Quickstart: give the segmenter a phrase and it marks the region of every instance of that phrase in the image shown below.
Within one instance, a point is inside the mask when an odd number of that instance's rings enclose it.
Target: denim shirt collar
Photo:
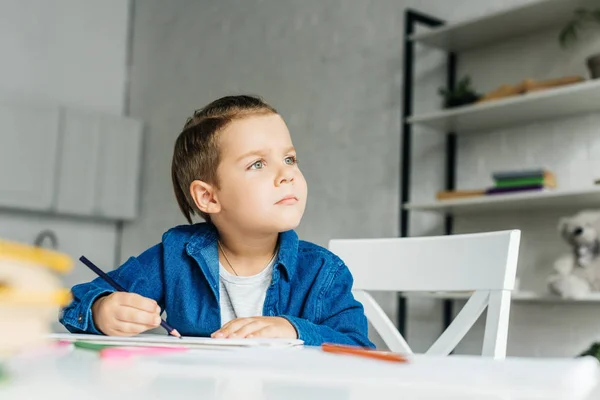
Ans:
[[[197,229],[185,246],[187,254],[196,260],[204,271],[207,279],[217,296],[218,291],[218,279],[219,275],[218,250],[217,242],[218,238],[218,232],[213,224],[204,223],[196,225]],[[275,265],[285,271],[288,280],[291,280],[297,268],[297,261],[299,240],[295,231],[290,230],[279,234],[279,246],[277,259]]]

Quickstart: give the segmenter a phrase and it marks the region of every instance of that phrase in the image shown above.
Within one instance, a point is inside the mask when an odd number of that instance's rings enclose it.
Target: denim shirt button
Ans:
[[[83,320],[83,315],[81,314],[79,315],[77,320],[79,321],[77,322],[82,322]]]

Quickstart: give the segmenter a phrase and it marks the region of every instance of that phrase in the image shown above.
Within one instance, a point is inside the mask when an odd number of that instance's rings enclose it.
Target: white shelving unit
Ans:
[[[596,0],[540,0],[505,11],[493,13],[482,17],[454,24],[450,24],[426,32],[414,34],[411,39],[415,42],[449,51],[463,51],[488,44],[506,40],[561,25],[565,23],[570,19],[577,8],[598,5]]]
[[[414,116],[408,119],[409,123],[423,125],[437,130],[441,133],[451,131],[460,134],[473,134],[482,130],[490,130],[538,121],[572,116],[589,112],[600,111],[600,81],[586,81],[565,86],[557,88],[490,101],[479,104],[454,108],[450,110],[438,111]]]
[[[600,186],[578,190],[564,190],[556,189],[537,192],[510,194],[500,194],[470,198],[445,200],[428,203],[407,203],[404,208],[414,211],[425,211],[446,213],[456,215],[475,214],[496,211],[538,210],[542,208],[571,208],[576,207],[583,208],[600,206]]]
[[[600,112],[600,80],[588,80],[583,82],[488,102],[449,109],[410,115],[410,111],[405,120],[409,132],[411,127],[418,125],[428,127],[444,135],[455,133],[458,138],[451,136],[452,143],[462,135],[475,135],[483,131],[488,131],[554,119],[561,119],[591,112]],[[529,34],[562,27],[573,18],[574,11],[579,8],[598,7],[598,0],[538,0],[519,7],[452,24],[447,24],[410,35],[405,43],[409,45],[417,44],[435,48],[451,53],[457,53],[505,41]],[[566,190],[561,188],[536,192],[526,192],[426,202],[410,202],[402,204],[404,211],[437,212],[451,216],[528,210],[600,207],[600,185],[595,187],[591,181],[588,187]],[[520,303],[569,304],[600,303],[600,292],[580,299],[563,299],[557,296],[529,291],[515,291],[512,300]],[[432,298],[446,300],[446,305],[452,304],[448,300],[467,300],[471,293],[402,293],[403,298]],[[450,71],[455,75],[455,57],[459,54],[449,58]],[[454,144],[446,149],[447,154],[456,154]],[[452,313],[446,306],[443,313],[445,319]],[[410,79],[404,84],[410,87]],[[410,100],[413,91],[408,91]],[[436,25],[428,22],[424,25]]]
[[[549,294],[541,294],[530,291],[516,291],[512,293],[512,301],[524,303],[563,303],[567,304],[572,303],[596,303],[600,302],[600,294],[591,294],[582,298],[574,299],[566,299]],[[472,293],[464,292],[434,292],[420,293],[421,292],[410,293],[406,292],[402,295],[407,298],[429,298],[438,299],[461,300],[468,300]]]
[[[426,126],[442,134],[453,131],[458,135],[475,134],[479,132],[526,124],[537,121],[563,118],[600,110],[600,80],[589,80],[583,82],[488,102],[415,115],[406,119],[409,124]],[[460,51],[482,46],[550,28],[564,25],[578,8],[598,5],[598,0],[539,0],[529,4],[466,21],[446,25],[413,35],[411,41],[449,51]],[[600,207],[600,186],[594,187],[590,181],[590,187],[573,190],[550,190],[486,196],[419,203],[408,203],[403,205],[405,210],[447,213],[452,215],[548,208],[587,207]]]

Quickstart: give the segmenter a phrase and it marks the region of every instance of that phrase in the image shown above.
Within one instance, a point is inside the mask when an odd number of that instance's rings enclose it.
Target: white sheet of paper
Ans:
[[[124,346],[163,346],[167,345],[188,347],[193,348],[204,348],[217,347],[221,348],[234,347],[267,347],[271,348],[278,347],[283,348],[303,345],[304,341],[297,339],[218,339],[202,337],[187,337],[177,338],[172,336],[151,334],[142,334],[130,337],[107,336],[90,334],[61,334],[57,333],[48,335],[51,340],[80,341],[86,341],[100,344],[104,344]]]

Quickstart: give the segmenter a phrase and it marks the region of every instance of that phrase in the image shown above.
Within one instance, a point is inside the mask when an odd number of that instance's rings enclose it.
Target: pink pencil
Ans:
[[[130,347],[113,347],[102,349],[100,352],[100,357],[104,359],[118,359],[127,358],[140,355],[151,355],[175,353],[187,351],[189,349],[185,347],[166,346],[162,347],[144,347],[132,346]]]

